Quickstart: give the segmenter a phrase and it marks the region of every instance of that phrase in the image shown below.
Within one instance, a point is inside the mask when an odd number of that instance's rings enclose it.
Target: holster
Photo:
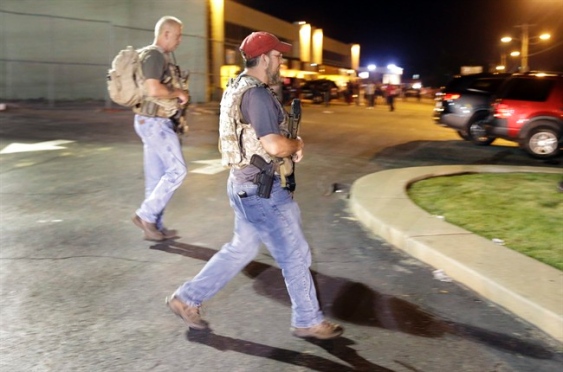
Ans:
[[[262,198],[268,198],[270,197],[273,184],[274,180],[275,167],[273,162],[267,163],[260,155],[254,154],[251,158],[250,163],[258,168],[261,171],[256,175],[253,183],[257,185],[258,187],[257,195]]]

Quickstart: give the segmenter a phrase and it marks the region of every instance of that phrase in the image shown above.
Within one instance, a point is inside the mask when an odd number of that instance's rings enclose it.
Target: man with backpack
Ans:
[[[133,223],[143,231],[145,240],[159,241],[175,237],[175,231],[167,230],[163,225],[163,212],[174,192],[181,184],[188,172],[173,118],[189,102],[189,94],[182,86],[177,67],[171,59],[172,53],[181,43],[182,22],[173,16],[164,16],[156,23],[154,43],[140,50],[140,64],[143,100],[132,109],[136,113],[134,121],[135,130],[143,142],[145,183],[145,198],[133,217]]]

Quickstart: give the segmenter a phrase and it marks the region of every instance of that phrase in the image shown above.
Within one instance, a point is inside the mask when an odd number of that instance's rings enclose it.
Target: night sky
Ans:
[[[502,45],[500,38],[506,35],[521,39],[521,29],[517,25],[530,24],[530,38],[549,32],[553,37],[546,43],[531,45],[536,39],[530,39],[529,68],[563,72],[563,0],[377,0],[368,2],[352,1],[335,3],[328,1],[302,0],[298,1],[290,0],[277,1],[267,0],[234,0],[240,3],[288,22],[306,21],[314,27],[322,28],[325,36],[346,43],[358,43],[361,47],[361,67],[370,64],[385,65],[392,63],[404,68],[404,78],[418,73],[427,85],[441,85],[449,76],[460,72],[460,67],[470,65],[493,66],[500,63]],[[514,70],[519,64],[519,58],[508,57],[508,66]],[[520,50],[521,41],[513,41],[507,50]],[[359,6],[355,3],[370,4]]]

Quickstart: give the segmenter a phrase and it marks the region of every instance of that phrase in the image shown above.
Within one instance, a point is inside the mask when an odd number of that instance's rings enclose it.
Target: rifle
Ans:
[[[289,133],[289,138],[293,139],[297,139],[300,124],[301,116],[301,100],[296,98],[292,100],[291,106],[291,110],[289,116],[289,123],[288,127]],[[292,192],[296,189],[295,172],[295,162],[293,165],[293,172],[285,177],[285,188]]]
[[[274,179],[274,175],[275,169],[274,162],[267,163],[260,155],[253,154],[249,163],[255,166],[260,170],[260,173],[256,174],[254,181],[255,184],[258,185],[258,191],[257,195],[262,198],[269,198],[271,193],[272,188]]]
[[[186,114],[187,116],[187,110],[190,102],[189,101],[183,106],[179,106],[175,114],[170,118],[174,124],[174,130],[179,136],[187,132],[188,128]],[[189,93],[188,82],[190,71],[181,71],[179,67],[176,62],[175,56],[172,52],[171,54],[174,61],[171,73],[182,91],[183,90]]]

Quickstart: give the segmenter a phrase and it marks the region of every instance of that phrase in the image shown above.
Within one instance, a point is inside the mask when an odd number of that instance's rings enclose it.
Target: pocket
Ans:
[[[248,195],[242,198],[238,197],[237,203],[239,203],[241,212],[247,221],[251,223],[260,225],[264,224],[268,220],[266,211],[268,206],[263,203],[267,202],[267,199],[263,199],[256,195]]]

